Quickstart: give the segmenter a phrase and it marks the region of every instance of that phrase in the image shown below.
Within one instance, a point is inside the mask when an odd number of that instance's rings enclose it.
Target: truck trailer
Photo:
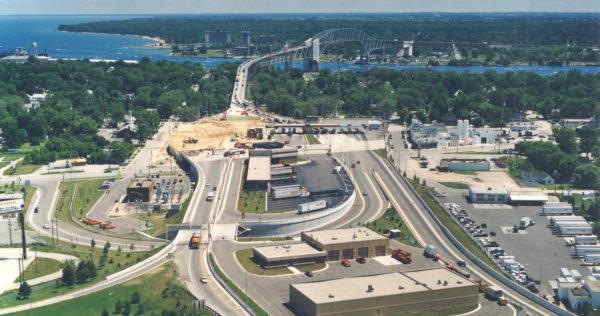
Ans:
[[[596,245],[598,241],[598,240],[596,235],[578,235],[580,236],[575,236],[575,244],[578,245]]]
[[[548,202],[542,206],[542,215],[550,215],[569,214],[569,215],[573,214],[573,206],[566,202]]]
[[[585,255],[592,254],[596,254],[600,255],[600,246],[592,245],[575,245],[574,247],[574,251],[573,255],[576,257],[584,257]]]
[[[489,285],[485,290],[485,295],[492,300],[498,300],[503,294],[502,290],[498,287],[494,285]]]
[[[551,225],[555,225],[555,222],[560,221],[577,221],[586,220],[581,216],[551,216],[550,219],[550,223]]]
[[[558,229],[557,233],[560,235],[566,236],[587,235],[591,235],[593,230],[591,226],[587,225],[588,226],[562,226]]]
[[[584,263],[594,265],[600,264],[600,254],[588,254],[584,256]]]
[[[325,209],[327,206],[327,202],[324,200],[320,200],[312,202],[297,205],[298,206],[298,213],[301,214],[320,210]]]

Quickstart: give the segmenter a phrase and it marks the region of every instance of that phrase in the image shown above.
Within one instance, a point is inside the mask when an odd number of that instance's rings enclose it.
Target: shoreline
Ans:
[[[167,44],[165,40],[157,36],[158,37],[153,37],[145,35],[130,34],[110,33],[99,32],[79,31],[72,31],[62,30],[56,29],[56,31],[60,32],[78,34],[76,33],[87,34],[109,35],[118,36],[125,36],[140,37],[140,38],[152,41],[156,43]]]

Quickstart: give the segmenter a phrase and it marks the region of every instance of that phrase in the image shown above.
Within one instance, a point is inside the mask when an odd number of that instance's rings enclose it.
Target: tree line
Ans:
[[[395,112],[399,120],[408,122],[414,115],[424,122],[439,121],[456,122],[456,119],[468,119],[476,126],[489,125],[495,127],[503,127],[513,118],[513,114],[535,109],[540,115],[557,120],[564,118],[584,118],[597,114],[600,100],[600,74],[582,74],[578,71],[562,72],[548,76],[542,76],[529,72],[508,72],[503,75],[489,69],[481,74],[431,71],[397,71],[385,69],[378,69],[364,73],[348,72],[335,73],[324,69],[307,81],[298,69],[286,72],[272,68],[255,70],[250,81],[249,96],[258,105],[264,105],[269,111],[289,116],[304,117],[311,115],[325,116],[337,113],[352,117],[368,117],[372,116],[391,117]]]
[[[130,111],[136,119],[137,130],[133,138],[143,143],[157,131],[160,121],[175,116],[182,120],[193,120],[203,115],[219,112],[228,107],[237,64],[224,64],[209,72],[200,65],[191,63],[153,62],[146,58],[135,64],[128,64],[121,61],[113,63],[94,63],[87,61],[72,61],[40,62],[32,58],[28,62],[21,64],[5,62],[0,64],[0,121],[2,142],[5,148],[16,148],[25,143],[42,144],[41,148],[27,155],[26,160],[33,163],[45,163],[58,159],[74,157],[87,157],[91,163],[119,163],[128,158],[134,149],[131,140],[126,137],[124,141],[108,141],[97,134],[100,128],[115,128],[124,122],[125,115]],[[28,95],[44,92],[49,93],[39,108],[27,110],[24,105],[30,101]]]
[[[251,31],[252,39],[262,53],[283,47],[286,43],[296,45],[326,29],[352,27],[359,29],[375,37],[388,40],[415,40],[414,52],[416,56],[426,56],[439,51],[450,52],[452,42],[456,43],[466,57],[473,62],[479,59],[484,63],[508,64],[514,62],[545,64],[560,64],[573,61],[600,63],[600,52],[586,49],[600,42],[600,16],[592,14],[458,14],[448,13],[438,14],[424,13],[420,14],[353,14],[263,15],[167,16],[92,22],[73,25],[60,25],[58,30],[65,31],[158,36],[171,43],[203,43],[205,31],[226,30],[232,32],[232,46],[239,46],[239,31]],[[330,53],[356,56],[356,46],[331,46]],[[274,42],[260,42],[260,35],[273,35]]]

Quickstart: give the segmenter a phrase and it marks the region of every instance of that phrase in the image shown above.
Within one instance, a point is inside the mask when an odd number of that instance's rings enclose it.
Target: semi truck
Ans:
[[[197,235],[194,234],[190,239],[189,244],[189,249],[199,249],[200,241],[201,241],[201,237]]]
[[[573,214],[573,208],[569,203],[565,202],[546,202],[542,207],[542,215],[552,215],[569,214],[569,215]]]
[[[523,230],[530,226],[531,226],[535,225],[535,221],[529,217],[524,217],[520,219],[519,224],[519,229]]]
[[[392,252],[392,257],[396,259],[405,264],[408,264],[412,262],[411,255],[411,253],[406,251],[402,249],[397,249]]]
[[[309,196],[310,194],[307,189],[299,185],[290,185],[292,186],[272,187],[271,195],[273,199],[278,199],[298,197],[302,197]]]
[[[324,200],[319,200],[317,201],[311,202],[298,205],[298,213],[301,214],[316,211],[327,208],[327,202]]]
[[[502,297],[503,293],[501,289],[494,285],[489,285],[485,290],[485,295],[490,299],[495,301]]]
[[[575,236],[575,244],[578,245],[596,245],[598,241],[597,236],[595,235],[578,235],[580,236]]]

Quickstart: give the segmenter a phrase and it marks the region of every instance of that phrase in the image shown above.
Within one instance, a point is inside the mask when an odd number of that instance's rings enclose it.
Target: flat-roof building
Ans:
[[[326,252],[318,250],[305,243],[296,243],[292,244],[286,244],[276,245],[257,247],[253,247],[253,260],[258,264],[265,268],[286,266],[291,265],[299,265],[306,264],[321,263],[325,262],[326,256]]]
[[[331,261],[335,261],[343,259],[352,259],[358,257],[365,257],[384,256],[389,254],[389,240],[387,237],[380,235],[375,232],[363,227],[342,229],[307,232],[301,232],[301,240],[306,242],[310,245],[319,250],[327,252],[327,260]]]
[[[481,185],[473,185],[469,187],[469,196],[471,203],[504,203],[508,202],[509,198],[509,193],[507,189],[503,187],[489,187]]]
[[[411,313],[416,314],[431,310],[440,310],[462,306],[472,306],[473,310],[478,304],[479,295],[477,284],[455,273],[443,268],[437,268],[418,271],[339,279],[312,283],[290,284],[290,304],[292,309],[299,314],[311,316],[316,315],[391,315],[403,313]]]
[[[130,201],[151,202],[150,201],[154,192],[154,186],[155,184],[153,180],[149,179],[145,179],[139,180],[136,179],[131,181],[131,182],[127,188],[127,200]]]
[[[445,172],[448,171],[490,171],[490,162],[484,159],[464,158],[450,158],[448,159],[441,159],[438,169]]]
[[[510,191],[510,200],[511,204],[532,205],[542,205],[548,201],[548,196],[542,191],[537,189],[531,190],[525,190],[521,189],[521,190]]]

